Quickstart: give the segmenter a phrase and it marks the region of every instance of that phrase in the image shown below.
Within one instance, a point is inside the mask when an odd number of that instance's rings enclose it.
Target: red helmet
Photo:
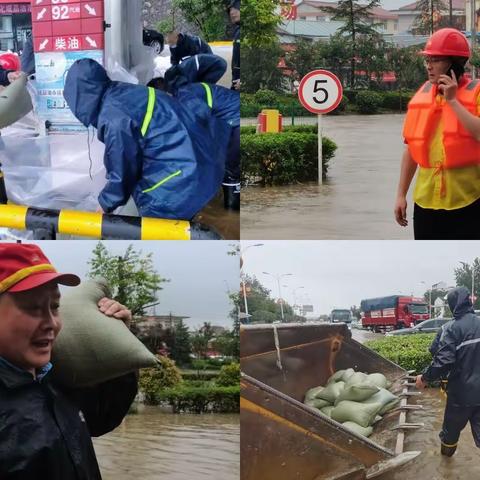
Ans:
[[[0,67],[1,67],[6,70],[12,70],[17,71],[21,70],[21,64],[20,60],[18,56],[12,53],[6,53],[2,55],[0,55]]]
[[[459,31],[453,28],[443,28],[434,33],[427,42],[425,49],[421,53],[424,55],[449,56],[470,58],[470,48],[466,37]]]

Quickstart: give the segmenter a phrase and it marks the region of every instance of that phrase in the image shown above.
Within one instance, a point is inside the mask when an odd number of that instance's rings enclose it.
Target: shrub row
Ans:
[[[418,334],[413,335],[402,335],[389,337],[379,340],[366,341],[365,345],[387,359],[397,364],[401,367],[407,370],[415,370],[415,372],[420,373],[429,365],[432,359],[431,355],[428,349],[436,335],[434,334]]]
[[[265,185],[276,185],[312,181],[318,179],[318,136],[314,133],[301,133],[288,131],[276,134],[241,135],[241,141],[242,171],[243,181],[258,183]],[[322,141],[323,149],[323,178],[327,175],[329,161],[334,155],[337,145],[327,137],[323,137]]]
[[[382,111],[391,111],[398,112],[405,111],[406,107],[414,92],[355,90],[345,90],[342,101],[337,109],[330,114],[338,114],[347,111],[367,114],[378,113]],[[267,90],[260,90],[254,94],[241,94],[241,116],[245,118],[250,117],[255,117],[264,109],[271,108],[278,109],[283,116],[311,116],[312,114],[302,107],[299,102],[297,96],[280,94]]]
[[[171,406],[174,413],[239,413],[240,391],[240,386],[220,387],[196,387],[182,386],[176,388],[166,389],[157,393],[156,398],[157,403]]]

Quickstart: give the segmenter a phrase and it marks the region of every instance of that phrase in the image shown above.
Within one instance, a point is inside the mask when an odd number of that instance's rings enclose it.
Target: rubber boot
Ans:
[[[441,446],[441,454],[445,456],[450,457],[454,454],[457,448],[457,446],[447,446],[443,444]]]
[[[224,205],[225,209],[239,211],[240,209],[240,192],[241,188],[240,183],[222,183],[224,195]]]

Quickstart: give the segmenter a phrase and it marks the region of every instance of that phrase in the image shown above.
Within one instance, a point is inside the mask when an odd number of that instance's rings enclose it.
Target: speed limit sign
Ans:
[[[326,70],[314,70],[303,77],[300,83],[298,92],[300,104],[309,111],[317,115],[318,121],[318,183],[323,184],[323,166],[322,143],[322,116],[336,109],[342,100],[343,89],[340,80],[332,73]]]
[[[332,73],[326,70],[314,70],[302,78],[299,87],[299,99],[304,108],[315,114],[326,114],[336,109],[342,100],[343,89],[340,80]]]

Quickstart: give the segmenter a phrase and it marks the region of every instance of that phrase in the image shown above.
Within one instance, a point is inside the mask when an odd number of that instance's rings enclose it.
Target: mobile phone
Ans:
[[[446,74],[452,78],[453,78],[452,75],[451,71],[453,70],[454,74],[455,72],[456,80],[458,80],[464,73],[464,68],[457,64],[451,64]]]

